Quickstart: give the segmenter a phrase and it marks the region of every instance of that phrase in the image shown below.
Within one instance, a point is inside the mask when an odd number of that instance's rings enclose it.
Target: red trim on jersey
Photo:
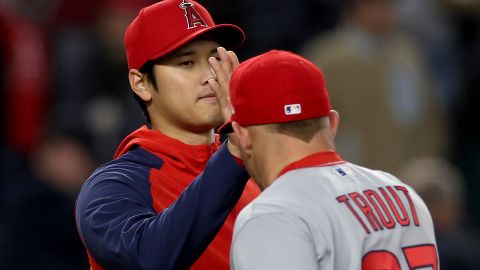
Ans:
[[[128,135],[120,144],[113,158],[116,159],[130,150],[133,146],[141,146],[151,152],[158,154],[165,155],[179,162],[182,162],[186,160],[194,160],[196,159],[206,161],[217,151],[220,145],[219,134],[214,134],[214,142],[210,144],[192,145],[187,144],[181,141],[167,136],[157,130],[151,129],[145,125]],[[179,153],[183,153],[181,157],[179,157]],[[203,166],[199,171],[199,172],[203,170]],[[180,158],[184,160],[177,160]]]
[[[238,165],[243,166],[244,166],[244,163],[242,159],[238,157],[237,157],[232,154],[232,156],[237,163]]]
[[[319,152],[305,157],[288,165],[280,172],[279,176],[280,176],[290,171],[297,169],[310,167],[329,166],[346,162],[334,151],[325,151],[323,152]]]

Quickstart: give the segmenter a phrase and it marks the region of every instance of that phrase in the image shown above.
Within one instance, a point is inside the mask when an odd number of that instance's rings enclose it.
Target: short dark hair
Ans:
[[[156,84],[154,69],[155,61],[149,61],[143,65],[139,70],[145,76],[146,76],[153,87],[155,91],[158,91],[157,86],[157,82]],[[148,113],[146,103],[136,94],[132,92],[134,98],[139,105],[143,113],[148,124],[151,124],[151,119]]]
[[[318,131],[328,126],[328,121],[327,123],[328,118],[324,117],[314,118],[305,120],[295,121],[282,123],[270,124],[266,127],[271,131],[279,133],[293,137],[304,141],[309,142]]]

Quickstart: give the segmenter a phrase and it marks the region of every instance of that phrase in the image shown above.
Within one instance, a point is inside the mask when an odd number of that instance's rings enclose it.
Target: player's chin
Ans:
[[[223,121],[222,120],[220,116],[220,118],[216,117],[208,118],[203,117],[199,119],[198,119],[193,123],[191,123],[192,129],[192,131],[200,133],[206,132],[211,130],[221,125]]]
[[[204,123],[206,125],[210,126],[214,128],[220,126],[223,122],[223,118],[220,110],[218,106],[213,106],[211,107],[202,109],[202,110],[198,112],[197,116],[200,122]]]

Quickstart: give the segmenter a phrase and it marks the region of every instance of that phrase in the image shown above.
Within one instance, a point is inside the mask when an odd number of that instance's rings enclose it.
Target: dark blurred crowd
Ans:
[[[341,119],[341,137],[337,138],[338,151],[344,159],[370,167],[393,172],[417,190],[429,207],[435,223],[442,269],[478,269],[480,254],[479,242],[480,220],[480,149],[480,126],[476,118],[480,110],[480,2],[476,0],[274,0],[198,0],[210,10],[217,23],[236,23],[246,31],[247,41],[237,52],[241,60],[275,48],[295,51],[314,61],[324,72],[334,108],[339,111]],[[123,39],[125,28],[142,7],[155,2],[150,0],[0,0],[0,109],[0,247],[0,269],[88,269],[88,262],[74,224],[74,207],[77,191],[95,167],[111,159],[116,147],[124,136],[144,123],[143,116],[130,91]]]

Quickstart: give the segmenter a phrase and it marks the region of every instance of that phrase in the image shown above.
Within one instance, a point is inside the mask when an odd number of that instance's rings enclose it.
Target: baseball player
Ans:
[[[231,126],[239,137],[240,150],[247,169],[264,192],[240,212],[235,224],[231,255],[231,264],[233,270],[278,269],[322,269],[363,270],[439,269],[436,243],[431,217],[424,203],[414,190],[389,173],[369,169],[344,161],[335,151],[334,139],[339,123],[339,117],[336,111],[331,110],[330,103],[322,73],[315,65],[300,56],[284,51],[271,51],[240,64],[231,77],[230,96],[233,110]],[[226,132],[231,124],[225,124],[220,131]]]
[[[229,114],[227,95],[217,94],[215,90],[227,91],[229,74],[239,64],[235,54],[220,47],[233,48],[244,41],[244,33],[238,26],[228,24],[216,25],[207,10],[195,1],[165,0],[142,9],[126,30],[125,42],[129,71],[129,81],[135,97],[144,111],[148,124],[128,135],[120,145],[112,161],[98,168],[85,183],[77,199],[76,218],[78,230],[88,252],[91,269],[229,269],[229,252],[235,215],[260,192],[253,182],[248,182],[249,177],[241,162],[238,149],[232,140],[220,145],[218,135],[214,135],[213,129],[221,124]],[[215,63],[215,74],[209,62]]]

